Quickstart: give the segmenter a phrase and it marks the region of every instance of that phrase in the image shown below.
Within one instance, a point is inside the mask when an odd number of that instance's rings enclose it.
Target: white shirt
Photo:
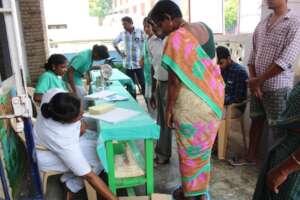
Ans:
[[[81,151],[79,139],[80,139],[80,121],[74,123],[66,124],[61,123],[53,120],[44,118],[41,113],[39,113],[33,130],[34,138],[35,143],[44,147],[50,151],[37,151],[38,163],[41,171],[47,170],[51,169],[54,164],[53,160],[62,161],[55,164],[60,165],[65,165],[58,169],[68,169],[78,176],[82,176],[90,172],[91,172],[91,168],[82,151]],[[53,91],[51,90],[43,95],[42,104],[50,101],[53,96],[62,91]]]
[[[152,64],[154,68],[154,77],[156,80],[163,81],[167,81],[168,79],[168,73],[161,65],[163,52],[164,44],[163,40],[154,35],[148,40],[149,49],[151,58],[152,58]]]

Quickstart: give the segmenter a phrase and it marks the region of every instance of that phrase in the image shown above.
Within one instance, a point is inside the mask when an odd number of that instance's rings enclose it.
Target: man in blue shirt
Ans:
[[[217,54],[218,64],[220,65],[221,69],[222,76],[224,80],[225,84],[225,105],[229,105],[233,103],[239,103],[247,99],[247,85],[248,75],[244,67],[243,67],[237,63],[232,60],[231,57],[229,50],[226,47],[220,46],[216,48]]]

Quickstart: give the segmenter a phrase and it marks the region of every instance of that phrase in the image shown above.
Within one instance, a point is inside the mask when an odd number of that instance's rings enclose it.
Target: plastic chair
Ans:
[[[243,137],[243,141],[245,152],[247,151],[247,144],[245,128],[244,121],[244,112],[243,112],[238,116],[232,116],[234,109],[238,109],[240,107],[245,106],[246,108],[248,100],[246,100],[240,103],[234,103],[227,106],[225,106],[225,111],[226,111],[224,119],[222,121],[221,126],[218,133],[218,159],[223,160],[225,159],[229,135],[231,128],[232,122],[236,121],[240,123],[242,136]]]
[[[41,172],[41,174],[43,185],[43,190],[44,194],[46,194],[48,178],[51,176],[62,174],[61,172],[51,171],[47,171],[45,172]],[[90,200],[97,200],[97,194],[93,187],[85,180],[84,179],[84,184],[86,191],[87,195],[87,199]]]

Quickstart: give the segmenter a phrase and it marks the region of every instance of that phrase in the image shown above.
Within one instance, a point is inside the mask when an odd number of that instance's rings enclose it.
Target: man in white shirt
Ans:
[[[155,149],[156,155],[155,162],[156,166],[159,165],[168,164],[172,153],[172,136],[171,129],[166,126],[165,122],[165,114],[167,102],[167,98],[168,94],[167,92],[168,80],[168,72],[161,65],[164,43],[164,37],[160,29],[154,25],[152,25],[153,30],[155,35],[149,41],[149,47],[150,55],[152,59],[152,65],[154,69],[154,76],[153,85],[155,86],[152,95],[156,95],[157,105],[157,123],[161,126],[160,133],[160,137],[158,141]],[[154,97],[151,98],[154,99]]]

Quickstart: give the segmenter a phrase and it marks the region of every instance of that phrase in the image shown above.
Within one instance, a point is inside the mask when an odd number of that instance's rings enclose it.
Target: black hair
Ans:
[[[53,96],[49,103],[43,103],[41,107],[41,112],[44,117],[53,119],[55,121],[63,123],[70,123],[76,119],[80,113],[81,106],[81,102],[79,98],[69,93],[57,93],[57,94]]]
[[[182,18],[182,13],[178,5],[174,2],[170,0],[159,0],[150,12],[149,15],[150,18],[156,23],[163,21],[167,16],[165,15],[168,15],[172,18],[170,19],[178,18]]]
[[[216,48],[217,58],[218,60],[225,59],[227,59],[231,56],[230,53],[229,49],[223,46],[219,46]]]
[[[53,54],[48,58],[47,63],[44,64],[44,67],[46,71],[50,71],[49,70],[53,71],[52,65],[53,67],[53,65],[56,66],[62,64],[64,64],[67,60],[67,59],[64,55],[60,54]]]
[[[127,22],[131,24],[133,24],[133,21],[131,17],[127,16],[124,17],[120,20],[123,22]]]
[[[94,45],[93,48],[93,54],[96,53],[100,58],[100,60],[105,59],[110,57],[108,52],[108,48],[104,45]]]
[[[152,25],[151,20],[151,18],[149,17],[145,17],[143,21],[143,24],[147,23],[151,25]]]

